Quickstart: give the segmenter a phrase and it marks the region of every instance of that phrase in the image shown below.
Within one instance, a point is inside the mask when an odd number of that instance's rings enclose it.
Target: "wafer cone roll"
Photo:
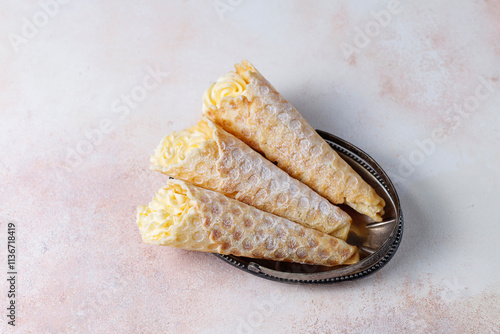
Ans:
[[[345,240],[350,229],[351,219],[349,215],[323,198],[304,184],[290,176],[240,140],[220,128],[206,118],[202,118],[196,125],[186,130],[169,134],[162,141],[151,158],[151,168],[178,179],[218,192],[267,212],[280,216],[305,226],[309,227]]]
[[[385,202],[314,130],[294,107],[284,99],[266,79],[247,61],[235,65],[236,73],[232,72],[221,78],[208,89],[203,98],[203,112],[208,118],[264,155],[293,177],[301,181],[335,204],[347,204],[359,212],[369,216],[376,221],[380,221],[384,211]]]
[[[339,239],[315,230],[306,228],[288,220],[257,209],[216,192],[197,187],[179,180],[169,180],[166,186],[159,190],[149,206],[142,206],[138,208],[137,222],[144,242],[151,244],[170,246],[186,249],[263,259],[329,266],[359,262],[359,256],[356,248]]]

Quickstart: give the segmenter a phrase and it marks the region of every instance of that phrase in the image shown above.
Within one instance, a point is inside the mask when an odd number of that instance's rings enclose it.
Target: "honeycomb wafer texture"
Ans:
[[[307,228],[283,218],[262,211],[213,191],[197,187],[179,180],[169,180],[166,186],[158,191],[155,197],[149,205],[138,207],[137,222],[144,242],[152,244],[177,247],[179,248],[262,259],[330,266],[342,264],[351,264],[359,261],[359,256],[356,248],[335,237]]]
[[[226,76],[221,78],[208,89],[203,98],[203,112],[208,118],[258,151],[263,153],[269,160],[277,162],[279,167],[295,178],[301,181],[335,204],[347,204],[359,212],[367,215],[377,221],[381,221],[384,210],[385,202],[314,130],[294,107],[283,98],[275,89],[250,63],[245,61],[235,65],[236,73],[231,72]]]
[[[333,205],[304,184],[291,177],[240,140],[220,128],[206,118],[202,118],[197,125],[185,130],[170,134],[164,138],[151,158],[151,168],[178,179],[221,193],[267,212],[272,213],[303,225],[345,240],[349,231],[351,220],[350,216],[339,208]]]

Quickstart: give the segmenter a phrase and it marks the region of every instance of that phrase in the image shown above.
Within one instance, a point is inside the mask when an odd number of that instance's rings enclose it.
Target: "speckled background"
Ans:
[[[9,334],[14,329],[7,325],[6,244],[8,221],[16,222],[18,242],[18,308],[16,332],[26,333],[499,333],[500,294],[498,248],[499,225],[498,206],[500,127],[500,1],[413,1],[393,5],[390,1],[324,2],[223,0],[209,1],[59,1],[36,1],[2,1],[0,51],[0,259],[1,267],[0,332]],[[150,153],[165,134],[194,124],[201,111],[201,96],[209,83],[232,68],[232,64],[246,58],[253,62],[286,98],[297,107],[314,127],[327,130],[356,144],[375,158],[390,174],[399,192],[406,220],[404,240],[392,262],[370,278],[331,286],[293,286],[267,281],[239,271],[211,255],[142,244],[135,222],[136,205],[146,204],[167,178],[148,169]],[[376,12],[391,13],[384,27],[376,23]],[[146,78],[156,70],[156,81]],[[144,88],[144,80],[155,87]]]

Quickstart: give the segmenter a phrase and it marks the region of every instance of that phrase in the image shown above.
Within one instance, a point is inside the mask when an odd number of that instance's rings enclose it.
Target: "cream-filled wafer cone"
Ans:
[[[206,118],[202,118],[196,125],[186,130],[171,133],[165,137],[155,151],[151,159],[151,168],[178,179],[218,192],[267,212],[280,216],[300,224],[345,240],[349,231],[351,222],[350,216],[339,208],[329,202],[304,184],[290,176],[240,140],[225,131]]]
[[[138,206],[137,222],[144,242],[151,244],[170,246],[186,249],[255,258],[329,266],[359,262],[358,249],[339,239],[315,230],[304,227],[288,220],[260,210],[225,196],[219,193],[195,186],[180,180],[169,180],[164,188],[160,189],[149,206]]]
[[[381,221],[385,204],[384,200],[321,138],[294,107],[284,99],[266,79],[248,62],[244,61],[235,65],[236,73],[232,72],[221,78],[206,91],[203,100],[203,111],[208,118],[264,155],[293,177],[301,181],[335,204],[347,204],[359,212],[367,215],[377,221]]]

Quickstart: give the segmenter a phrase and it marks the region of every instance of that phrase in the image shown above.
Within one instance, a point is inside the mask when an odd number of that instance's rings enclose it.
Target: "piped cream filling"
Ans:
[[[247,82],[238,74],[233,72],[229,72],[228,74],[220,78],[214,83],[210,87],[209,89],[205,91],[203,98],[203,107],[204,111],[208,110],[210,106],[215,106],[219,108],[221,104],[224,99],[237,97],[243,94],[246,90]]]
[[[138,225],[141,233],[146,240],[157,241],[165,238],[171,235],[171,227],[180,223],[194,204],[187,195],[187,191],[179,185],[175,184],[161,189],[157,192],[155,196],[148,206],[142,205],[138,207],[137,225]]]
[[[165,137],[157,148],[152,158],[152,162],[156,163],[161,166],[167,166],[173,164],[177,164],[183,161],[189,153],[195,149],[199,148],[202,143],[208,140],[212,139],[212,131],[205,122],[199,122],[198,124],[188,129],[177,132],[173,132]]]

